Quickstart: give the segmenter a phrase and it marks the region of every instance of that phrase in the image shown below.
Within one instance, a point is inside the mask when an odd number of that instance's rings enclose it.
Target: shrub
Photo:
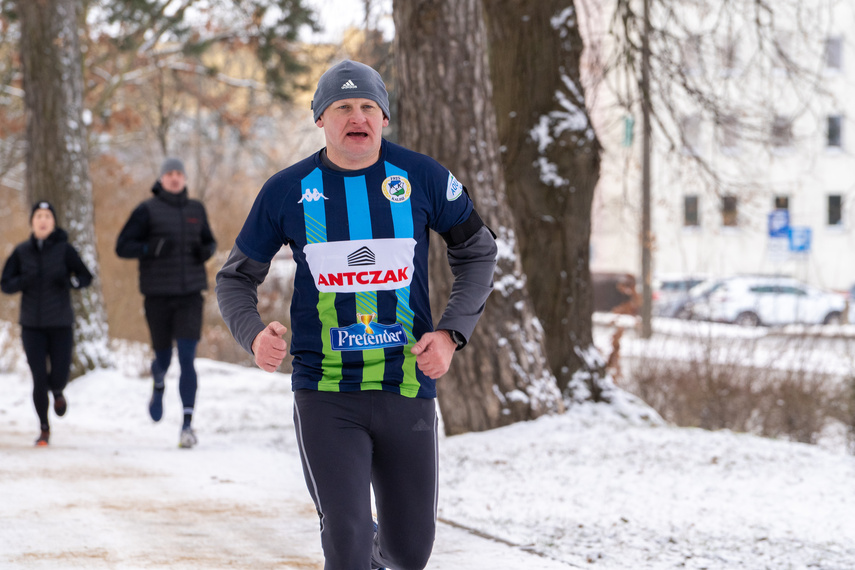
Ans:
[[[621,386],[645,401],[665,419],[677,425],[711,429],[727,429],[772,437],[784,437],[798,442],[816,443],[831,423],[840,422],[848,427],[851,448],[855,451],[855,371],[846,373],[833,369],[823,356],[832,342],[844,342],[843,354],[852,354],[852,341],[804,336],[773,337],[755,334],[740,338],[715,338],[711,336],[688,341],[683,337],[657,336],[647,341],[635,340],[631,351],[625,349],[620,367],[624,375]]]

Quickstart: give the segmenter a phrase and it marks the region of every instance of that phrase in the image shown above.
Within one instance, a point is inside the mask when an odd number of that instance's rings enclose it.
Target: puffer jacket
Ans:
[[[35,237],[31,235],[30,239],[17,245],[5,263],[0,281],[0,289],[7,294],[22,292],[19,323],[23,326],[33,328],[71,327],[74,319],[69,289],[87,287],[92,282],[92,275],[68,240],[67,232],[57,227],[42,243],[41,248]]]
[[[135,258],[139,260],[139,289],[144,296],[176,296],[199,292],[207,288],[207,275],[203,263],[216,252],[216,242],[210,228],[205,208],[200,201],[188,198],[187,188],[176,194],[166,191],[158,180],[152,188],[154,197],[143,202],[134,210],[117,238],[116,253],[121,258]]]

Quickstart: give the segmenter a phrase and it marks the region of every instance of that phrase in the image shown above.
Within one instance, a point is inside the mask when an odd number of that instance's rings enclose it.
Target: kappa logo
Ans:
[[[356,89],[357,85],[353,83],[352,79],[347,81],[341,87],[341,89]]]
[[[312,189],[306,188],[301,198],[298,203],[318,201],[322,199],[325,200],[329,200],[323,194],[323,193],[316,188]]]
[[[355,251],[347,256],[347,260],[348,266],[360,266],[375,265],[376,261],[376,255],[366,246],[363,247]]]

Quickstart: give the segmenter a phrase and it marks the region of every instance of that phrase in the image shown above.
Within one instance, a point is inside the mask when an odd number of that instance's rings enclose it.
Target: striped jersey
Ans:
[[[468,219],[473,207],[460,182],[434,159],[382,140],[380,160],[367,169],[343,172],[325,167],[319,152],[274,175],[265,182],[235,243],[247,257],[268,264],[284,243],[290,246],[297,265],[291,309],[292,388],[335,391],[386,390],[410,397],[436,397],[435,381],[419,371],[410,347],[424,334],[433,330],[428,287],[429,229],[442,233]]]

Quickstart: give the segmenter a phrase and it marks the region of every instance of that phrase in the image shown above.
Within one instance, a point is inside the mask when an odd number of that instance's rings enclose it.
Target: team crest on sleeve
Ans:
[[[381,188],[385,197],[392,202],[397,203],[401,203],[407,201],[411,194],[411,185],[407,178],[399,175],[393,175],[386,178],[383,182]]]
[[[463,185],[455,178],[453,174],[449,173],[448,183],[446,196],[448,201],[453,201],[459,198],[463,193]]]

